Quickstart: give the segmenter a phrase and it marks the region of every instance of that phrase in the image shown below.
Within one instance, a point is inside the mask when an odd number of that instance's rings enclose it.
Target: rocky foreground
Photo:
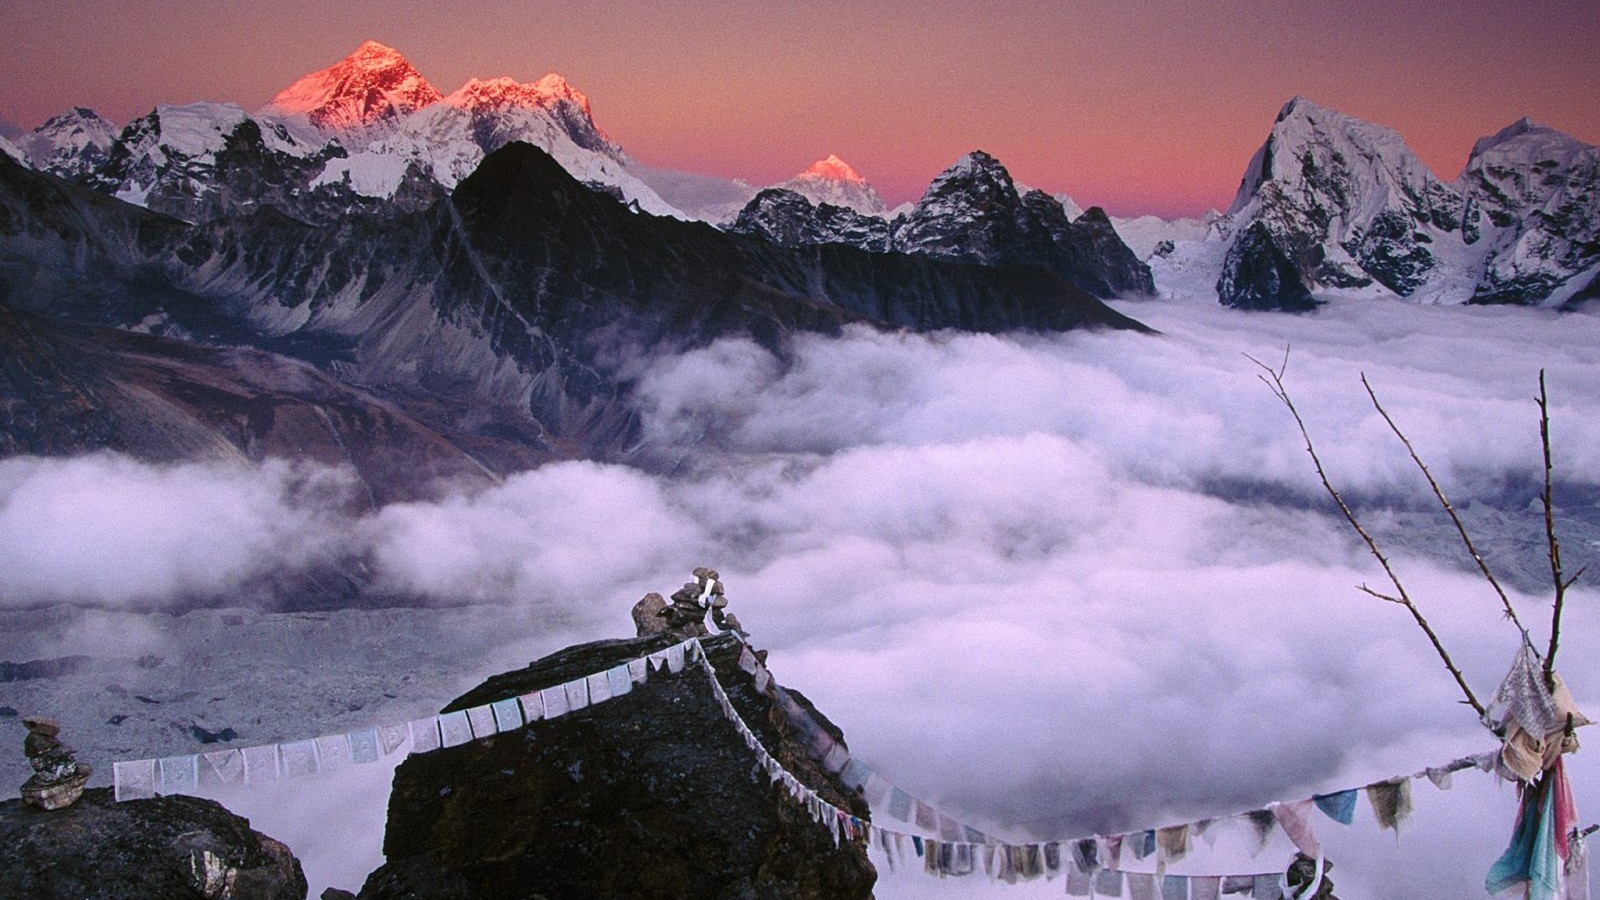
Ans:
[[[678,673],[654,672],[624,696],[494,736],[409,757],[396,771],[385,837],[386,863],[368,877],[360,898],[870,898],[876,875],[863,843],[836,840],[754,766],[755,759],[721,709],[707,671],[691,663]],[[158,897],[252,900],[305,897],[307,882],[290,850],[211,800],[177,796],[114,803],[109,790],[89,790],[70,808],[45,813],[10,800],[0,808],[0,897]],[[775,703],[776,683],[760,685],[737,665],[743,644],[731,633],[701,639],[708,659],[735,708],[782,765],[830,803],[867,819],[866,803],[822,767]],[[574,646],[484,682],[445,707],[446,713],[559,685],[666,648],[682,637],[664,634]],[[842,745],[842,735],[793,690],[788,692]]]

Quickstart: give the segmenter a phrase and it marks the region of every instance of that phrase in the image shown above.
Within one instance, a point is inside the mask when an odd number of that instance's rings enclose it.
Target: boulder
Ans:
[[[755,769],[755,758],[724,716],[705,671],[692,662],[678,674],[654,673],[621,697],[484,739],[411,757],[396,770],[385,837],[386,864],[368,878],[360,899],[581,898],[772,898],[870,898],[876,874],[860,842],[839,843],[781,788]],[[812,758],[775,702],[775,684],[765,682],[761,691],[737,663],[743,644],[734,633],[701,639],[735,708],[784,767],[832,804],[868,819],[866,804]],[[550,687],[667,648],[678,638],[660,635],[574,646],[521,669],[496,676],[445,707],[448,713]],[[842,745],[844,737],[818,713],[816,720]]]
[[[11,897],[119,900],[132,897],[171,900],[303,900],[309,887],[298,861],[284,844],[250,829],[249,822],[211,800],[180,795],[116,803],[109,788],[85,790],[75,805],[45,812],[13,799],[0,804],[0,894]]]

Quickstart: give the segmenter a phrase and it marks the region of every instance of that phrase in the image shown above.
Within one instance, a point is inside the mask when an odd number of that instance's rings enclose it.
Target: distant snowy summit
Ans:
[[[1524,119],[1477,143],[1461,176],[1451,184],[1436,177],[1395,131],[1295,97],[1281,109],[1265,142],[1250,160],[1230,211],[1209,221],[1177,223],[1164,240],[1148,241],[1160,230],[1147,221],[1122,225],[1152,249],[1149,259],[1163,294],[1214,296],[1225,305],[1254,309],[1303,310],[1315,308],[1319,294],[1344,293],[1398,297],[1425,303],[1571,304],[1594,298],[1600,290],[1600,149]]]
[[[258,115],[288,119],[302,118],[316,128],[345,135],[375,126],[394,123],[413,112],[438,102],[444,97],[398,51],[370,39],[344,59],[332,66],[307,75],[279,93]]]
[[[937,176],[917,203],[890,219],[829,201],[813,202],[812,196],[784,186],[761,191],[729,227],[733,231],[758,235],[783,246],[842,244],[876,252],[897,252],[970,263],[1041,268],[1099,298],[1155,293],[1150,270],[1119,238],[1105,214],[1096,208],[1072,218],[1063,199],[1019,187],[999,160],[982,151],[972,151]],[[855,173],[833,156],[819,164],[841,185],[857,184]]]
[[[794,177],[776,186],[780,189],[792,191],[805,197],[814,204],[828,204],[853,210],[859,214],[881,218],[888,218],[888,207],[869,183],[852,167],[836,155],[830,154]]]

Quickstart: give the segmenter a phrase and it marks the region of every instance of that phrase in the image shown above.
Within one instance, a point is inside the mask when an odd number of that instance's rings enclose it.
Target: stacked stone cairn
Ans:
[[[59,740],[60,724],[55,719],[31,715],[21,720],[28,731],[24,743],[25,753],[35,774],[26,781],[20,790],[23,803],[46,810],[62,809],[71,805],[79,798],[92,771],[92,766],[77,761],[71,748]]]

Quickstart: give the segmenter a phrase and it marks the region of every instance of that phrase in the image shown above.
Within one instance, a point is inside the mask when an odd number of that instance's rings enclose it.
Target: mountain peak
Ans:
[[[458,90],[443,99],[446,104],[465,109],[503,109],[515,107],[546,108],[565,102],[573,104],[592,122],[592,112],[588,98],[559,74],[549,73],[531,83],[520,83],[509,77],[486,79],[472,78]]]
[[[866,180],[851,166],[836,155],[830,154],[825,159],[817,161],[797,176],[799,178],[811,178],[862,185],[866,184]]]
[[[325,69],[306,75],[277,95],[260,113],[264,115],[305,118],[318,128],[330,131],[356,130],[394,119],[439,100],[443,97],[399,52],[378,42],[368,40],[341,61]]]

